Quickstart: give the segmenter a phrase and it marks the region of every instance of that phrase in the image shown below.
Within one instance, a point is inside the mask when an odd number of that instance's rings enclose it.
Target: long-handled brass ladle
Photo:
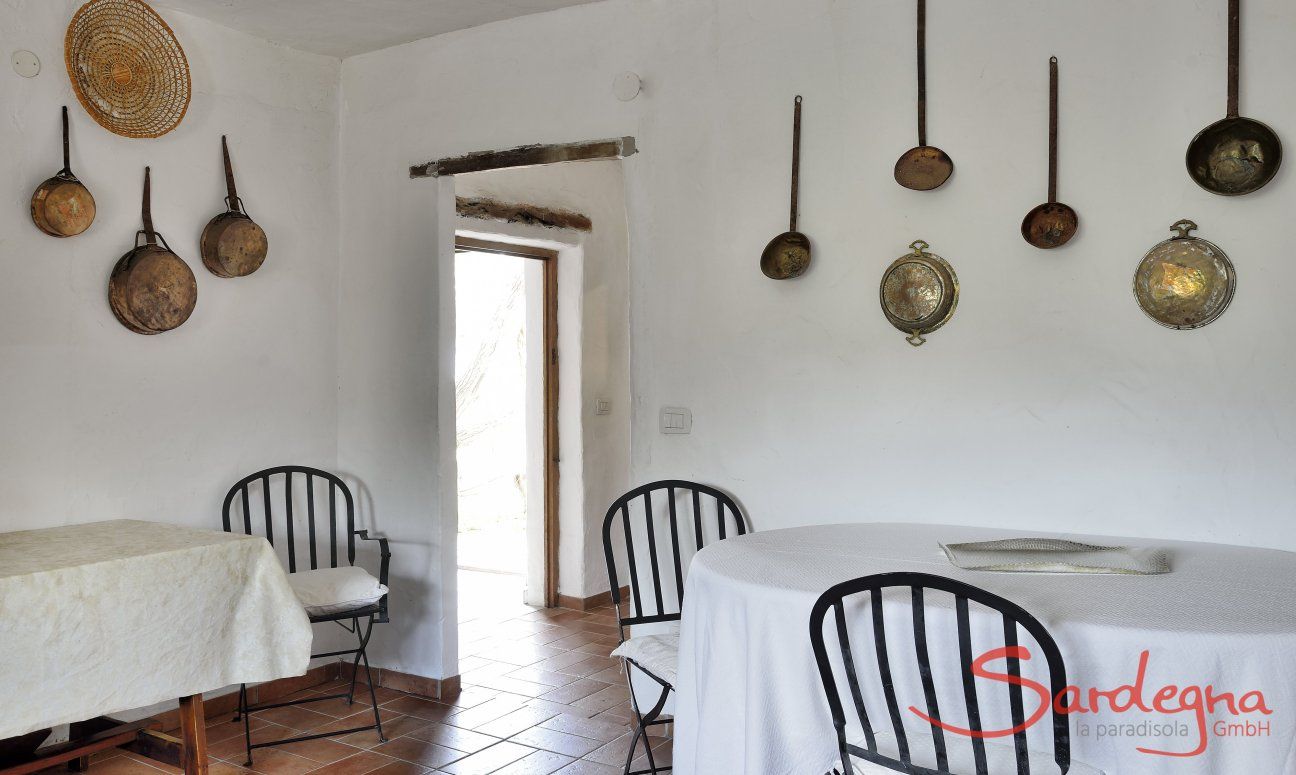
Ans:
[[[925,191],[937,188],[949,178],[953,170],[953,162],[943,150],[927,145],[926,58],[926,0],[917,0],[918,139],[919,144],[904,153],[897,162],[894,169],[895,180],[906,188]]]
[[[798,277],[806,271],[811,261],[811,245],[808,237],[797,231],[802,97],[797,95],[794,102],[793,148],[790,219],[790,226],[788,231],[773,238],[762,252],[760,263],[762,272],[771,279],[782,280]]]
[[[1048,201],[1032,209],[1023,220],[1021,227],[1023,238],[1036,248],[1049,249],[1063,245],[1072,238],[1078,228],[1078,216],[1072,208],[1057,201],[1058,131],[1058,61],[1056,57],[1050,57],[1049,179],[1048,186]]]
[[[1282,160],[1282,147],[1279,138],[1271,128],[1258,120],[1239,116],[1240,0],[1228,0],[1228,97],[1226,117],[1209,125],[1192,140],[1186,155],[1186,163],[1190,176],[1203,188],[1213,193],[1229,196],[1251,193],[1266,185],[1277,172]]]

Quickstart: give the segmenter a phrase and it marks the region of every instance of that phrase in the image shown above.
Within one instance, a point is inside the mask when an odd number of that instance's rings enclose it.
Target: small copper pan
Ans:
[[[93,222],[96,214],[95,200],[89,191],[70,170],[70,156],[68,110],[65,105],[62,109],[63,154],[63,168],[54,176],[43,182],[34,192],[31,202],[31,216],[36,226],[45,234],[61,238],[79,235],[88,229]]]
[[[242,277],[255,272],[265,260],[268,250],[268,241],[265,233],[245,212],[242,201],[237,194],[226,137],[222,136],[222,150],[227,189],[226,203],[227,211],[216,216],[205,227],[200,240],[200,250],[203,263],[213,274],[223,278]]]

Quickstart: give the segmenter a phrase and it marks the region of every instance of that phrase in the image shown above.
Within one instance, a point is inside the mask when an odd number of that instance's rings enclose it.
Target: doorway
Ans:
[[[459,236],[456,240],[455,273],[456,331],[455,362],[459,530],[458,535],[460,628],[514,616],[527,605],[557,605],[558,453],[557,253],[551,250]]]

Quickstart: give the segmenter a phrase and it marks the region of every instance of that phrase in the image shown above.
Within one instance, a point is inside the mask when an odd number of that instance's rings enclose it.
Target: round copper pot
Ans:
[[[226,202],[227,211],[216,216],[205,227],[200,239],[200,252],[203,263],[213,274],[223,278],[243,277],[254,272],[263,264],[268,252],[268,241],[265,233],[247,214],[237,193],[226,136],[222,136],[222,151],[227,190]]]
[[[109,278],[108,296],[111,309],[119,321],[130,330],[141,335],[154,335],[175,329],[187,321],[196,306],[197,296],[196,278],[186,262],[171,250],[163,237],[154,230],[151,215],[151,171],[146,167],[142,214],[144,229],[136,234],[136,246],[118,260]],[[138,244],[141,235],[146,239],[144,244]]]
[[[268,252],[268,242],[265,232],[248,216],[239,210],[230,210],[213,218],[204,229],[200,241],[200,250],[203,263],[209,271],[221,278],[241,277],[253,273],[263,264]]]

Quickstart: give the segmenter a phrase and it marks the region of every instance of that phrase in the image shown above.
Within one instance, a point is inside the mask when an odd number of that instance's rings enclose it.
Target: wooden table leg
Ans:
[[[201,694],[179,698],[179,708],[182,736],[184,745],[182,762],[185,775],[208,775],[208,759],[205,728],[205,717]]]

